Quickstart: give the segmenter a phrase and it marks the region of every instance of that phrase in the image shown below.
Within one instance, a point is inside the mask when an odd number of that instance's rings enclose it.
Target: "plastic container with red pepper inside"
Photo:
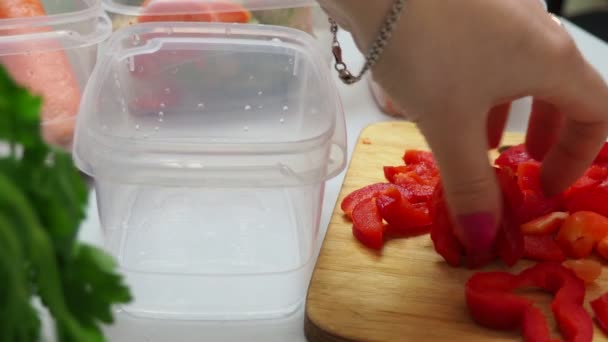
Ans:
[[[343,170],[346,161],[344,117],[334,82],[314,39],[301,31],[283,27],[219,23],[144,23],[120,30],[113,35],[87,87],[77,125],[74,155],[77,165],[94,179],[106,248],[117,258],[121,269],[133,291],[135,301],[123,310],[137,316],[183,319],[222,320],[280,317],[293,313],[303,304],[316,250],[325,182]]]
[[[328,58],[331,38],[327,16],[315,0],[103,0],[104,7],[110,16],[115,30],[143,22],[180,22],[187,21],[239,23],[257,24],[288,27],[304,31],[312,35],[325,46],[328,52]]]
[[[15,80],[43,98],[42,113],[42,130],[47,142],[69,149],[72,142],[75,118],[77,114],[82,92],[95,65],[100,44],[109,37],[112,31],[110,19],[101,8],[100,0],[30,0],[26,1],[12,0],[3,0],[0,4],[0,62]]]

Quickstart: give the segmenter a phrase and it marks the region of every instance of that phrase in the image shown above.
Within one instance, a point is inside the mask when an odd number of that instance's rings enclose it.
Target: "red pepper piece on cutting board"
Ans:
[[[568,213],[564,212],[554,212],[549,214],[542,216],[521,225],[521,230],[524,235],[551,235],[558,231],[563,223],[569,215]]]
[[[375,198],[370,198],[356,205],[352,213],[353,226],[352,230],[353,234],[363,245],[372,249],[380,249],[383,247],[384,223],[377,207]]]
[[[402,234],[416,233],[421,230],[416,228],[428,228],[432,222],[428,208],[425,204],[415,206],[394,187],[387,189],[384,193],[378,197],[376,202],[382,218],[388,223],[391,233]]]
[[[554,294],[551,307],[562,334],[566,341],[588,342],[592,340],[593,332],[593,324],[591,318],[582,306],[585,292],[584,283],[569,270],[557,263],[544,262],[527,269],[516,275],[504,272],[481,272],[474,275],[468,280],[465,286],[465,296],[468,309],[471,316],[478,324],[493,329],[508,330],[521,329],[526,341],[550,341],[546,320],[534,306],[532,302],[513,293],[516,289],[523,288],[536,287]]]
[[[604,332],[604,333],[608,334],[608,293],[606,293],[601,296],[595,299],[590,302],[591,307],[594,312],[597,322],[599,326]]]
[[[561,262],[566,260],[566,256],[554,239],[553,236],[544,236],[528,235],[524,237],[524,258],[537,261],[548,261]]]
[[[518,165],[523,162],[533,160],[531,156],[528,153],[524,144],[513,146],[501,153],[494,163],[497,166],[501,168],[510,168],[513,172],[517,171]]]
[[[402,187],[389,183],[377,183],[375,184],[369,185],[357,190],[352,192],[343,199],[341,203],[341,208],[346,215],[350,217],[354,208],[360,203],[369,199],[377,197],[385,192],[387,189],[395,187],[399,190],[404,197],[410,199],[412,195],[406,188]]]
[[[498,254],[508,267],[514,265],[524,254],[524,240],[520,225],[520,221],[516,214],[516,208],[522,204],[522,196],[515,178],[512,172],[508,169],[495,169],[496,176],[503,196],[503,212],[501,226],[498,233],[496,245]]]
[[[432,153],[428,151],[414,150],[406,150],[404,154],[403,159],[406,164],[426,164],[427,166],[431,166],[436,168],[436,162]]]
[[[593,212],[585,211],[580,211],[569,216],[564,222],[556,237],[557,243],[568,256],[575,258],[584,258],[590,255],[593,249],[597,243],[608,235],[608,218]]]
[[[494,247],[484,255],[473,254],[473,245],[469,249],[459,240],[446,203],[441,185],[438,185],[431,205],[431,215],[433,222],[431,229],[431,237],[435,249],[446,261],[449,265],[457,267],[466,259],[466,265],[471,268],[481,267],[493,260],[497,255],[509,266],[513,265],[524,255],[524,241],[519,222],[512,208],[512,203],[520,202],[518,185],[509,170],[496,169],[499,183],[502,189],[504,199],[502,218]]]
[[[533,161],[527,161],[519,164],[517,170],[517,180],[519,188],[522,192],[523,200],[521,206],[517,208],[519,220],[523,222],[527,222],[531,220],[550,213],[561,210],[564,206],[562,193],[550,198],[544,196],[541,189],[540,174],[540,163]]]
[[[461,263],[461,259],[464,249],[462,245],[454,233],[454,231],[447,205],[443,196],[443,191],[442,186],[438,185],[433,196],[430,212],[433,222],[430,235],[436,252],[441,255],[448,264],[454,267],[458,267]]]
[[[608,216],[608,198],[608,180],[604,180],[596,186],[590,187],[572,194],[566,198],[566,203],[568,211],[572,213],[580,211],[591,211],[604,216]]]

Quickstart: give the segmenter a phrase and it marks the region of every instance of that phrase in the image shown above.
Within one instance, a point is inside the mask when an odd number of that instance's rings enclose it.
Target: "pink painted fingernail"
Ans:
[[[456,234],[466,249],[468,253],[474,255],[487,253],[493,246],[497,234],[498,228],[494,215],[488,212],[481,212],[467,215],[461,215],[459,218],[459,224],[456,229]]]

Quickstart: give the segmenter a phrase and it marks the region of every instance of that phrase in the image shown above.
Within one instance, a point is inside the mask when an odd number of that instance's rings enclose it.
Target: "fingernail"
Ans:
[[[461,215],[459,218],[459,226],[456,233],[457,236],[466,249],[468,253],[473,255],[487,253],[493,246],[497,233],[498,229],[494,215],[488,212],[481,212],[467,215]]]

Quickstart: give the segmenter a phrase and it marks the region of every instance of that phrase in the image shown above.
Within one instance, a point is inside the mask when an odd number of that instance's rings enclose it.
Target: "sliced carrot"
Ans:
[[[583,259],[579,260],[568,260],[563,262],[564,266],[572,270],[576,275],[578,277],[587,283],[593,282],[601,275],[602,269],[602,265],[597,261],[589,259]]]
[[[43,128],[43,134],[48,142],[65,147],[71,143],[74,129],[74,118],[78,112],[81,96],[80,84],[69,61],[60,44],[54,41],[46,40],[17,43],[22,47],[32,52],[28,54],[19,54],[7,55],[0,57],[0,61],[17,83],[22,85],[43,98],[42,112]],[[43,16],[47,14],[40,0],[0,0],[0,19]],[[5,31],[5,34],[14,35],[48,31],[50,28],[25,28]]]

